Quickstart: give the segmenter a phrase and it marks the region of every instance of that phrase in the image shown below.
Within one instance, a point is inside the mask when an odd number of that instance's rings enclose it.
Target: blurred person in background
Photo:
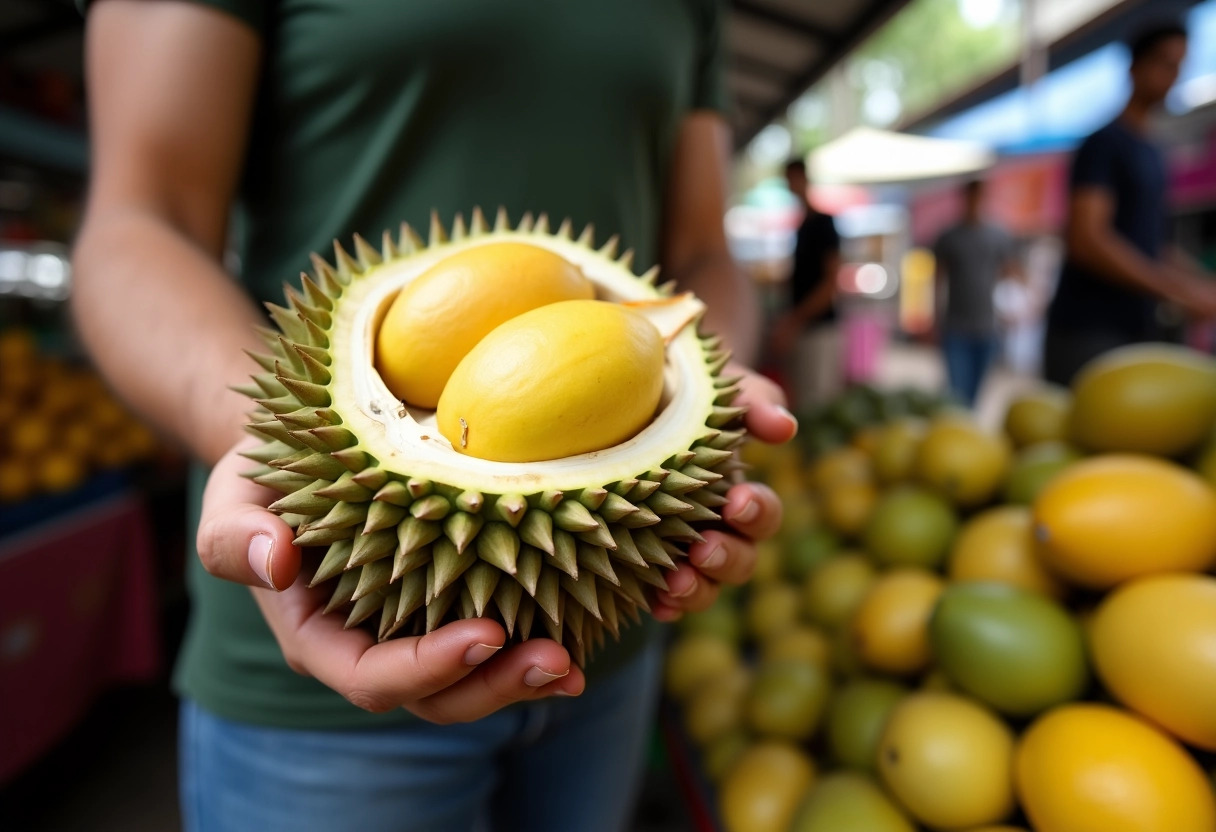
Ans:
[[[994,295],[998,282],[1005,277],[1021,279],[1023,274],[1013,238],[1001,228],[983,217],[985,185],[981,180],[971,180],[962,188],[963,214],[961,220],[942,234],[934,245],[940,343],[946,367],[950,393],[962,404],[973,407],[984,377],[998,350],[998,323]]]
[[[143,416],[194,452],[190,513],[198,549],[189,571],[191,618],[174,680],[180,696],[180,797],[186,832],[398,832],[469,832],[473,829],[618,832],[628,824],[658,692],[661,640],[654,624],[631,627],[582,671],[559,644],[544,638],[508,645],[501,625],[489,619],[458,620],[424,636],[385,641],[322,612],[326,592],[310,591],[291,527],[265,508],[277,495],[243,478],[247,399],[227,390],[255,369],[241,349],[263,350],[254,327],[267,321],[258,302],[282,300],[282,282],[308,267],[309,255],[359,233],[373,241],[403,220],[425,227],[432,209],[446,219],[479,205],[518,217],[528,210],[622,236],[643,266],[654,263],[709,305],[705,323],[747,360],[758,336],[753,289],[729,257],[723,224],[730,139],[723,117],[721,11],[715,2],[533,4],[489,2],[387,4],[336,0],[289,4],[258,0],[98,0],[90,4],[86,42],[92,160],[87,212],[75,249],[73,311],[83,338],[108,379]],[[712,603],[720,583],[742,583],[755,565],[755,540],[770,536],[780,523],[780,503],[767,486],[739,482],[728,493],[722,530],[709,530],[652,601],[656,619],[669,620]],[[785,442],[797,428],[774,385],[738,366],[752,436]],[[232,214],[240,219],[240,275],[234,280],[222,266]]]
[[[1150,118],[1160,108],[1177,78],[1187,50],[1187,31],[1175,22],[1143,29],[1129,42],[1131,94],[1121,115],[1083,141],[1072,162],[1065,260],[1055,297],[1049,309],[1044,351],[1044,374],[1049,381],[1066,385],[1088,360],[1115,347],[1162,337],[1156,317],[1158,302],[1167,300],[1198,319],[1216,317],[1216,287],[1196,264],[1167,242],[1167,169],[1161,152],[1149,139]]]
[[[799,412],[824,404],[841,390],[843,377],[841,336],[834,305],[837,292],[837,276],[840,266],[840,239],[832,216],[818,211],[810,201],[810,184],[805,161],[793,160],[786,164],[785,174],[789,190],[797,197],[805,212],[797,233],[792,269],[789,279],[789,307],[777,321],[772,336],[771,353],[785,368],[786,381],[792,400]]]

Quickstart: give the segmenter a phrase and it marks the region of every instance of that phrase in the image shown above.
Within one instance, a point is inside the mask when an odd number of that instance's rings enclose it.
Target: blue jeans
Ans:
[[[182,703],[180,732],[181,798],[185,832],[469,832],[487,830],[542,832],[622,832],[630,820],[644,768],[644,752],[658,697],[662,647],[656,641],[610,677],[597,680],[580,697],[551,699],[512,707],[471,724],[438,726],[422,721],[385,730],[327,731],[272,728],[225,720],[188,701]]]
[[[996,338],[992,336],[981,336],[950,332],[945,332],[942,339],[942,347],[944,355],[950,392],[964,405],[970,406],[974,404],[984,376],[995,355],[997,344]]]

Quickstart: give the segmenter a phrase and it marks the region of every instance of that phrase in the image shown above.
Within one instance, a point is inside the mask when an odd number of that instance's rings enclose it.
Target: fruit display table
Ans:
[[[67,733],[98,694],[113,683],[147,680],[157,674],[160,654],[153,574],[153,543],[143,500],[135,490],[124,488],[109,491],[17,532],[0,536],[0,705],[0,783],[10,779]]]

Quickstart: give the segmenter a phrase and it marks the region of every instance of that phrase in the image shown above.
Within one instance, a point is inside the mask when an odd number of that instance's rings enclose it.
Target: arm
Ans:
[[[75,258],[77,281],[73,307],[82,335],[108,379],[141,412],[213,465],[204,496],[198,538],[200,559],[213,575],[255,586],[254,595],[291,668],[320,680],[366,710],[381,711],[402,707],[436,722],[469,721],[521,700],[582,691],[583,677],[560,646],[544,638],[504,649],[505,634],[499,624],[483,619],[452,623],[426,636],[380,643],[361,629],[344,630],[340,618],[323,615],[324,593],[309,591],[298,575],[301,557],[289,526],[265,508],[277,495],[239,476],[249,464],[236,454],[246,405],[224,387],[243,378],[251,367],[240,348],[258,346],[251,328],[262,317],[219,265],[229,205],[239,173],[260,58],[259,39],[232,16],[191,3],[103,0],[90,11],[87,40],[94,159],[90,198]]]
[[[815,320],[831,308],[837,294],[837,277],[842,261],[838,247],[824,256],[823,270],[824,280],[789,313],[799,326],[804,326],[807,322]]]
[[[758,307],[750,282],[734,263],[727,248],[723,220],[725,210],[728,137],[726,126],[719,116],[704,111],[687,117],[678,138],[667,195],[663,243],[663,266],[684,288],[694,291],[707,303],[706,328],[724,336],[740,358],[752,358],[758,333]],[[729,490],[726,503],[720,510],[730,531],[706,531],[705,541],[690,548],[688,561],[666,576],[669,590],[658,594],[652,611],[659,620],[673,620],[687,610],[706,609],[717,596],[720,582],[739,584],[749,579],[756,560],[754,541],[774,535],[781,524],[781,503],[772,490],[757,483],[740,483]],[[747,406],[746,427],[757,439],[782,443],[793,437],[797,423],[784,407],[784,398],[775,384],[736,364],[726,368],[725,373],[742,376],[740,393],[734,404]]]
[[[1067,253],[1071,259],[1117,284],[1134,288],[1160,298],[1172,301],[1193,312],[1209,316],[1216,308],[1212,287],[1206,285],[1187,272],[1170,265],[1151,260],[1130,244],[1113,228],[1114,202],[1108,191],[1100,187],[1082,186],[1074,192],[1070,202],[1069,224],[1066,239]]]

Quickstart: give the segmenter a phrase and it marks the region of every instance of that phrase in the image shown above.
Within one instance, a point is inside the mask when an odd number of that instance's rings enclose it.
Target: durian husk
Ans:
[[[343,308],[366,303],[367,290],[417,257],[433,264],[446,250],[509,237],[560,250],[644,302],[672,296],[672,285],[655,286],[657,269],[635,277],[629,251],[618,257],[616,237],[596,250],[590,226],[574,239],[568,220],[551,234],[546,216],[525,215],[513,229],[501,209],[492,230],[478,210],[467,225],[458,214],[450,232],[433,216],[427,244],[406,224],[395,238],[386,231],[379,251],[356,235],[352,254],[335,241],[333,264],[315,256],[299,287],[285,286],[286,306],[267,304],[275,327],[259,330],[268,352],[250,355],[260,365],[251,385],[237,388],[257,403],[247,429],[265,442],[243,454],[257,465],[246,476],[285,495],[270,506],[296,531],[295,544],[324,552],[309,584],[333,586],[326,612],[346,615],[346,627],[370,626],[381,640],[397,635],[420,635],[453,620],[483,615],[501,622],[512,641],[545,636],[561,642],[581,665],[595,648],[649,610],[649,592],[666,588],[665,572],[673,570],[706,525],[717,523],[726,493],[741,467],[735,451],[744,440],[742,409],[732,406],[739,380],[721,375],[729,357],[718,338],[689,330],[684,347],[684,376],[708,390],[680,424],[649,433],[645,453],[607,451],[562,461],[560,475],[543,466],[503,468],[431,447],[446,442],[398,401],[388,401],[362,345],[371,333],[349,330],[350,319],[363,319],[365,331],[377,324],[376,310]],[[389,443],[404,430],[413,446]],[[419,475],[419,469],[446,472],[443,478]],[[347,339],[355,344],[346,360],[340,356]],[[361,373],[363,362],[371,380],[343,378]],[[439,469],[422,458],[442,460]]]

